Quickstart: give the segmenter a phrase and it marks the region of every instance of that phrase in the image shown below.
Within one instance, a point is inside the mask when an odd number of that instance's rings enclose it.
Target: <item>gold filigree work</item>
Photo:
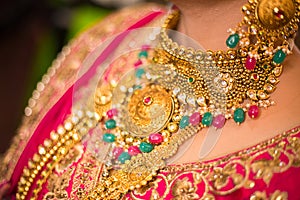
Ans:
[[[158,132],[163,129],[170,120],[174,111],[175,107],[174,101],[171,94],[166,91],[163,87],[156,85],[149,85],[142,89],[136,90],[133,95],[132,95],[128,104],[128,109],[129,115],[135,125],[139,127],[136,133],[131,131],[133,130],[128,130],[132,135],[137,136],[148,136],[149,134]]]

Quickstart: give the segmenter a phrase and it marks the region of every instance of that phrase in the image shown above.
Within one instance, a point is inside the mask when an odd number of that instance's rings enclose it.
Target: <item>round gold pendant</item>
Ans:
[[[256,10],[256,16],[263,26],[269,29],[277,29],[282,27],[286,25],[294,18],[296,10],[293,0],[283,0],[285,1],[279,0],[271,0],[273,1],[267,0],[261,0],[258,4]]]
[[[131,97],[128,106],[128,112],[131,120],[132,125],[139,127],[139,131],[134,131],[133,135],[142,137],[146,136],[152,133],[155,133],[163,129],[170,120],[172,116],[174,109],[174,101],[171,94],[167,92],[164,88],[158,85],[149,85],[141,89],[135,91]]]

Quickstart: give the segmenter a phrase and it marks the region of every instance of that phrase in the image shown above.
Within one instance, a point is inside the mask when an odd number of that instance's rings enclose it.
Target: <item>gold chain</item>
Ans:
[[[38,147],[38,152],[34,154],[32,158],[28,161],[28,165],[24,168],[19,182],[18,183],[18,188],[16,196],[16,200],[22,200],[26,198],[26,196],[30,195],[31,199],[37,199],[37,197],[42,188],[43,185],[57,164],[68,152],[74,145],[78,143],[83,135],[86,134],[89,129],[95,126],[100,119],[99,115],[95,113],[88,111],[84,112],[80,110],[73,115],[67,118],[63,124],[58,127],[56,132],[52,131],[50,134],[50,139],[46,139],[43,144]],[[33,190],[31,187],[34,182],[36,182],[36,186]]]
[[[247,5],[242,8],[244,15],[242,22],[233,30],[227,40],[228,51],[201,51],[183,47],[172,41],[167,34],[167,29],[176,27],[180,16],[179,12],[175,11],[169,15],[162,28],[160,35],[161,43],[155,54],[153,61],[157,64],[169,67],[181,76],[185,78],[192,88],[194,95],[202,101],[197,102],[202,110],[214,113],[218,109],[225,110],[225,119],[234,118],[237,123],[242,122],[235,119],[235,110],[240,109],[245,111],[253,105],[266,107],[272,104],[268,99],[275,88],[282,70],[282,63],[286,55],[291,54],[291,41],[295,35],[300,14],[300,0],[287,0],[284,4],[279,1],[258,0],[249,0]],[[147,184],[158,172],[166,166],[165,160],[175,154],[182,143],[207,125],[202,122],[196,126],[189,125],[177,131],[164,143],[155,147],[151,152],[138,154],[125,161],[121,168],[116,170],[111,166],[105,165],[100,182],[89,194],[86,199],[119,199],[128,192]],[[78,111],[75,115],[68,118],[55,132],[51,132],[51,138],[45,140],[43,144],[38,147],[38,153],[35,153],[32,159],[28,161],[28,166],[24,168],[18,186],[17,199],[24,199],[30,195],[31,199],[36,199],[47,179],[52,172],[54,168],[75,144],[80,141],[81,136],[98,123],[101,117],[95,113]],[[112,94],[99,91],[104,98],[96,102],[96,109],[102,114],[110,107]],[[38,185],[33,189],[33,182]],[[245,100],[249,101],[245,106]],[[114,124],[109,125],[114,128]]]

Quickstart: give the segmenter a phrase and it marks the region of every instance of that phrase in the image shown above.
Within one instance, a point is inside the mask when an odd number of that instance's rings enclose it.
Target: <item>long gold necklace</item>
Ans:
[[[272,101],[268,100],[275,88],[282,70],[282,63],[287,55],[291,53],[293,39],[298,27],[300,12],[300,2],[295,0],[289,0],[282,3],[278,1],[250,1],[242,8],[244,15],[242,22],[232,31],[226,42],[229,48],[226,52],[222,51],[201,51],[183,47],[172,41],[166,32],[167,28],[174,28],[179,18],[179,12],[175,10],[167,19],[160,34],[161,41],[155,52],[152,65],[136,67],[136,70],[126,75],[113,90],[112,97],[117,96],[117,100],[108,104],[104,102],[102,107],[97,100],[96,107],[102,113],[110,104],[112,108],[104,115],[103,122],[100,126],[103,130],[103,141],[111,145],[112,150],[105,160],[105,166],[100,182],[86,199],[118,199],[128,192],[147,184],[166,164],[166,160],[174,155],[182,143],[206,126],[223,127],[227,119],[233,118],[236,123],[244,123],[246,111],[251,118],[256,118],[259,113],[259,107],[267,107],[272,105]],[[148,57],[147,48],[143,48],[138,57]]]

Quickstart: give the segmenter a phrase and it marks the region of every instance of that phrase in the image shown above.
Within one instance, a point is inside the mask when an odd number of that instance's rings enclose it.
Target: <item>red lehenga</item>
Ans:
[[[74,98],[74,90],[80,86],[85,85],[90,76],[97,71],[92,66],[98,66],[105,63],[105,59],[126,38],[128,31],[137,28],[154,26],[159,27],[166,12],[163,8],[152,5],[127,9],[109,17],[85,32],[64,49],[37,87],[25,111],[26,116],[12,145],[1,163],[0,191],[5,191],[6,197],[15,199],[17,193],[26,191],[25,199],[35,198],[40,199],[83,199],[96,187],[102,172],[103,164],[90,149],[86,141],[79,143],[74,132],[72,132],[72,125],[68,124],[73,104],[81,96],[80,92]],[[182,164],[170,164],[159,171],[158,175],[145,186],[127,193],[122,199],[266,199],[300,199],[300,192],[297,185],[300,180],[300,127],[296,127],[257,145],[210,161]],[[79,69],[85,58],[100,44],[114,34],[119,34],[115,39],[109,40],[101,55],[95,58],[91,68],[80,74]],[[131,56],[125,55],[113,65],[124,66],[117,69],[108,67],[104,82],[110,79],[110,74],[124,73],[128,66],[134,66],[136,61]],[[57,151],[65,151],[58,160]],[[50,150],[60,142],[56,150]],[[18,186],[22,185],[22,189],[17,190]],[[30,182],[30,187],[26,188],[28,182]],[[42,167],[37,166],[43,161]],[[74,139],[68,143],[69,138]],[[94,137],[90,135],[90,139]]]

